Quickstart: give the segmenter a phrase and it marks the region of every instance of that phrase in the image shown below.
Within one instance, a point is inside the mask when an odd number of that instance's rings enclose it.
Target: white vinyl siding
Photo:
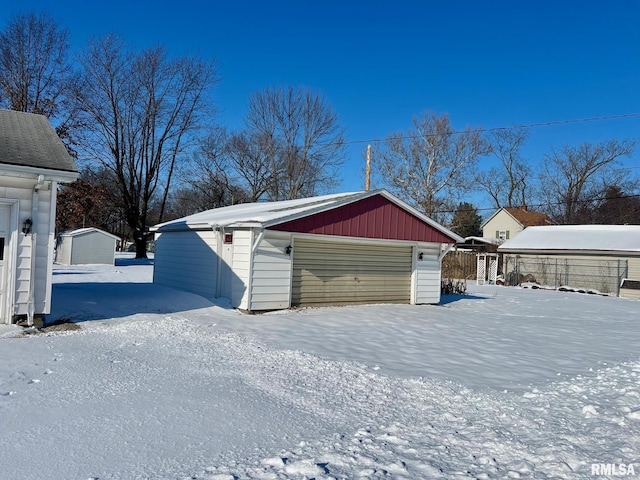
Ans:
[[[439,245],[431,247],[418,247],[416,255],[414,275],[415,293],[415,297],[412,303],[421,304],[436,304],[440,301],[441,283],[441,263],[439,259]],[[417,258],[422,254],[422,259]]]
[[[65,265],[70,265],[71,260],[71,256],[72,242],[65,239],[59,236],[59,241],[56,247],[55,261],[60,264]]]
[[[114,261],[116,240],[111,237],[98,232],[93,232],[76,236],[73,240],[73,247],[71,260],[72,264],[109,264],[113,265]]]
[[[217,232],[207,230],[197,231],[188,231],[161,233],[156,233],[155,244],[154,269],[154,283],[169,286],[177,289],[190,291],[209,298],[215,297],[216,289],[218,258],[216,252]]]
[[[251,253],[253,238],[253,233],[249,230],[233,230],[233,256],[231,272],[231,306],[238,308],[248,310],[249,306],[248,302],[249,296],[247,286],[249,283]]]
[[[292,304],[305,306],[361,304],[370,303],[411,303],[412,247],[383,244],[370,244],[355,242],[326,241],[297,238],[294,243],[293,259]]]
[[[250,309],[255,311],[288,308],[290,304],[291,266],[291,256],[286,253],[286,248],[291,242],[291,234],[286,232],[266,231],[264,237],[256,249],[253,260]]]
[[[503,232],[506,239],[510,239],[516,237],[523,229],[522,225],[516,220],[510,214],[503,210],[500,210],[487,223],[483,225],[483,238],[499,238],[501,232]]]
[[[628,262],[628,278],[636,280],[640,280],[640,258],[636,257],[629,257]]]
[[[38,196],[38,219],[33,221],[37,226],[37,235],[35,253],[36,257],[34,278],[35,280],[35,313],[39,313],[48,314],[51,308],[49,293],[51,289],[49,272],[53,263],[53,245],[55,240],[51,228],[51,190],[47,188],[48,183],[40,189]]]
[[[71,233],[66,235],[62,235],[57,250],[56,261],[61,264],[66,265],[93,264],[106,264],[113,265],[115,257],[116,238],[108,233],[97,230],[87,230],[81,233]]]
[[[0,188],[0,198],[9,200],[17,201],[17,218],[18,230],[16,237],[16,254],[15,269],[13,276],[15,287],[14,305],[12,314],[23,315],[28,314],[30,273],[32,268],[31,257],[32,253],[36,256],[34,264],[34,311],[36,315],[50,313],[50,297],[51,281],[49,273],[53,262],[53,224],[50,213],[55,212],[51,201],[55,199],[52,190],[55,186],[55,182],[47,181],[41,187],[38,194],[38,213],[37,218],[32,218],[33,210],[33,195],[35,183],[35,179],[12,177],[4,174]],[[32,232],[36,232],[36,245],[32,245],[33,235],[25,235],[21,232],[22,222],[27,219],[31,219],[33,223]]]

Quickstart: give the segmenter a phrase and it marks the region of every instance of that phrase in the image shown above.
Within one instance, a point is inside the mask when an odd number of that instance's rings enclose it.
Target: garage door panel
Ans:
[[[366,269],[357,267],[347,272],[341,271],[332,272],[327,270],[331,268],[331,265],[327,265],[327,268],[323,269],[319,268],[304,268],[300,275],[311,278],[322,279],[322,280],[341,277],[348,278],[365,277],[373,279],[377,277],[383,278],[397,278],[405,276],[406,272],[390,272],[382,267],[376,266],[375,269]]]
[[[412,247],[406,246],[370,245],[355,243],[344,243],[302,239],[296,239],[294,246],[294,253],[292,287],[292,304],[297,305],[339,305],[363,303],[409,303],[410,299],[412,258]]]

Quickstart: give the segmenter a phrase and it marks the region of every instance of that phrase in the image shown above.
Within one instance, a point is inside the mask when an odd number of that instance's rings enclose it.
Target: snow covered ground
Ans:
[[[640,302],[593,295],[470,285],[470,296],[446,298],[441,306],[385,305],[311,309],[247,316],[201,297],[151,284],[152,266],[121,259],[115,267],[92,265],[54,268],[53,311],[49,320],[70,319],[82,328],[20,336],[18,327],[0,327],[0,479],[179,479],[480,478],[612,478],[640,471]]]

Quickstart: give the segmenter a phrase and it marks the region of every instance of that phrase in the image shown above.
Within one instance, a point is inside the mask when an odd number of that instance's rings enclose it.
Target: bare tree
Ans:
[[[67,29],[60,27],[53,18],[45,14],[26,13],[11,17],[4,30],[0,31],[0,105],[13,110],[42,114],[48,117],[55,127],[60,136],[73,154],[71,132],[74,125],[74,115],[67,100],[68,85],[71,79],[72,71],[68,58],[69,46],[69,35]]]
[[[248,193],[251,202],[255,202],[262,198],[277,181],[274,177],[277,172],[272,169],[269,152],[275,147],[271,138],[267,138],[258,132],[244,131],[232,134],[227,143],[226,153],[227,165],[231,172],[235,172],[235,179]]]
[[[528,130],[521,128],[493,131],[489,138],[492,154],[500,161],[500,166],[491,168],[478,174],[476,181],[491,198],[497,208],[506,207],[519,207],[528,203],[531,186],[527,183],[531,176],[531,167],[525,163],[520,154],[520,150],[528,138]]]
[[[201,211],[249,201],[255,201],[244,188],[245,184],[239,185],[235,176],[235,171],[227,153],[230,139],[224,128],[220,127],[214,127],[208,137],[203,140],[191,163],[187,167],[182,169],[180,177],[183,185],[173,196],[173,201],[171,206],[172,214],[179,212],[186,212],[182,216]]]
[[[594,223],[605,224],[640,224],[640,195],[628,194],[618,185],[612,185],[607,188],[603,195],[600,205],[593,211]]]
[[[272,142],[256,133],[247,130],[229,134],[222,128],[214,128],[211,134],[202,142],[201,147],[194,161],[194,168],[198,171],[190,171],[185,181],[195,189],[209,188],[207,184],[225,189],[231,196],[230,203],[238,203],[242,201],[256,202],[266,194],[272,181],[272,166],[269,151],[272,146]],[[237,194],[241,191],[245,192],[239,198]]]
[[[65,80],[70,70],[70,66],[66,59],[69,46],[69,38],[67,30],[59,27],[52,18],[44,14],[25,13],[11,18],[6,27],[0,34],[0,84],[6,104],[11,109],[25,112],[38,113],[51,117],[56,114],[60,99],[64,91]]]
[[[451,125],[447,114],[439,116],[434,113],[426,113],[419,117],[414,117],[414,128],[404,133],[395,133],[388,136],[383,145],[376,148],[373,155],[377,172],[382,184],[430,217],[442,221],[441,210],[455,208],[455,203],[465,193],[473,188],[474,171],[479,156],[488,154],[490,148],[478,129],[467,128],[463,131],[455,131]]]
[[[636,144],[636,140],[612,140],[607,142],[595,144],[585,143],[577,147],[565,146],[558,150],[554,150],[544,158],[539,176],[542,196],[549,205],[549,212],[556,222],[563,224],[582,223],[597,203],[607,185],[619,185],[623,183],[623,170],[616,171],[611,169],[618,164],[620,157],[631,156]]]
[[[252,167],[253,171],[263,170],[266,162],[269,170],[268,178],[269,182],[266,194],[271,200],[293,199],[316,194],[328,190],[337,185],[337,171],[344,158],[344,130],[339,124],[337,115],[323,96],[308,89],[288,87],[269,87],[264,90],[254,93],[250,98],[248,111],[245,122],[248,131],[246,140],[260,144],[260,155],[256,156],[255,152],[248,157],[242,153],[241,158],[248,158],[251,163],[258,159],[260,164]]]
[[[171,184],[178,161],[186,157],[190,141],[200,125],[200,118],[208,106],[207,90],[217,81],[213,62],[204,62],[195,57],[169,59],[162,47],[151,48],[137,52],[127,49],[118,36],[110,35],[91,42],[80,60],[83,71],[82,81],[74,92],[84,123],[82,142],[83,153],[110,171],[119,189],[126,222],[132,230],[138,258],[145,258],[149,221],[162,222]],[[154,218],[149,218],[152,202],[156,206]]]

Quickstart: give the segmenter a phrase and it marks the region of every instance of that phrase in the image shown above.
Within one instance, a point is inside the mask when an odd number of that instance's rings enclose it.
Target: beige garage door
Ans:
[[[333,242],[303,239],[296,239],[294,244],[292,290],[292,304],[300,306],[340,305],[374,303],[410,303],[412,259],[412,248],[401,246],[365,245],[357,243]]]

